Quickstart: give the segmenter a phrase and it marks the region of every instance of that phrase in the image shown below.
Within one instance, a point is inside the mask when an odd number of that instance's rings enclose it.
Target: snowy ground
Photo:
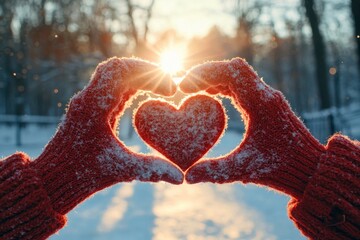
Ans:
[[[70,239],[109,240],[114,239],[145,240],[149,239],[166,240],[188,239],[192,240],[243,239],[290,240],[305,239],[298,231],[287,217],[286,208],[288,197],[269,190],[252,185],[243,185],[239,183],[223,185],[206,184],[173,186],[165,183],[155,184],[134,182],[123,184],[119,184],[98,193],[80,205],[68,214],[68,225],[50,239]],[[15,147],[14,132],[14,127],[0,125],[0,157],[4,157],[17,151],[23,151],[34,158],[41,152],[44,145],[54,133],[55,126],[40,127],[30,126],[23,130],[23,139],[24,145],[20,147]],[[241,141],[241,134],[233,132],[227,132],[220,143],[211,151],[210,156],[218,156],[230,151]],[[123,141],[129,146],[143,152],[149,151],[136,135],[130,139]]]

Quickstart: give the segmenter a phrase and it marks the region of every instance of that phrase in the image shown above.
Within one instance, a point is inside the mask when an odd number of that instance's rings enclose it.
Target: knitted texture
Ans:
[[[147,101],[138,108],[134,116],[134,125],[142,139],[180,167],[184,171],[190,167],[195,162],[199,160],[218,140],[224,131],[226,123],[225,111],[220,102],[209,96],[205,95],[197,95],[184,99],[179,108],[164,101],[158,100]]]
[[[66,221],[65,217],[54,211],[46,192],[43,187],[41,179],[38,178],[35,171],[28,166],[30,162],[28,157],[20,152],[0,161],[0,235],[0,239],[44,239],[64,226]]]
[[[190,70],[180,86],[184,92],[193,92],[204,90],[213,94],[221,94],[232,98],[234,104],[242,114],[246,129],[242,143],[232,152],[226,156],[211,160],[200,162],[188,170],[186,178],[189,183],[207,181],[221,183],[238,181],[251,182],[268,186],[288,194],[297,199],[301,198],[304,190],[310,178],[316,169],[320,156],[325,152],[325,148],[312,136],[303,124],[294,114],[285,98],[280,92],[273,89],[262,81],[251,67],[242,59],[236,58],[230,61],[211,62],[198,66]]]
[[[42,180],[53,207],[58,213],[65,214],[86,198],[100,190],[118,182],[126,182],[134,180],[147,181],[166,181],[179,184],[183,181],[183,175],[181,171],[168,161],[161,159],[131,152],[117,137],[117,124],[118,118],[123,112],[127,103],[138,89],[151,90],[155,93],[166,95],[171,95],[174,91],[174,86],[171,78],[163,74],[155,64],[135,59],[126,59],[112,58],[100,64],[93,75],[91,81],[87,87],[71,99],[65,119],[61,124],[56,133],[43,152],[31,165],[36,171],[38,175]]]
[[[309,183],[304,193],[303,197],[300,201],[292,200],[289,204],[289,215],[303,233],[312,239],[360,239],[360,162],[360,146],[346,138],[339,135],[334,135],[329,141],[327,147],[327,153],[322,157],[317,171]]]

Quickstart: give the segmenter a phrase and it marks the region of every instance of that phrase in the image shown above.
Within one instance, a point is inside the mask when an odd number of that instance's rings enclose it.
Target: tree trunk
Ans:
[[[246,60],[251,66],[253,63],[253,49],[252,32],[252,28],[251,23],[250,23],[243,17],[239,17],[238,22],[236,38],[236,40],[238,43],[238,55],[246,59]]]
[[[357,46],[358,65],[358,72],[360,75],[360,1],[358,0],[352,0],[351,3],[351,8],[353,17],[354,27],[354,33]]]
[[[290,31],[290,50],[289,48],[290,74],[291,80],[293,83],[293,92],[295,95],[295,108],[296,112],[300,113],[303,112],[301,96],[303,91],[300,80],[300,70],[299,55],[300,53],[298,47],[299,49],[296,39],[297,41],[297,36],[296,28],[292,27]]]
[[[130,32],[132,36],[136,46],[138,45],[139,41],[138,32],[136,27],[134,18],[133,14],[134,10],[134,7],[131,1],[132,0],[128,0],[126,1],[127,5],[127,13],[130,23]]]
[[[312,32],[312,42],[313,42],[316,72],[316,77],[318,88],[319,95],[320,99],[320,109],[325,109],[330,107],[331,105],[329,91],[329,84],[327,76],[326,52],[323,36],[321,34],[319,27],[319,20],[316,11],[315,12],[314,0],[304,0],[304,6],[306,11],[306,15],[309,21]]]
[[[276,46],[273,50],[272,55],[273,55],[272,70],[275,81],[276,81],[277,89],[284,93],[286,96],[286,89],[283,75],[282,66],[282,58],[281,41],[274,29],[273,32],[272,37],[275,42]]]
[[[155,0],[152,0],[149,5],[147,9],[146,10],[146,19],[144,23],[145,27],[144,25],[144,31],[143,42],[147,43],[147,37],[149,30],[149,23],[152,16],[152,10],[155,3]]]

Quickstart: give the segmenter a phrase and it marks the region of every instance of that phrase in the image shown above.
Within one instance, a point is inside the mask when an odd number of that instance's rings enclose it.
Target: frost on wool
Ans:
[[[166,174],[171,178],[179,182],[182,180],[182,174],[168,162],[161,159],[151,158],[150,160],[148,156],[141,154],[133,153],[126,149],[122,143],[112,138],[111,141],[108,145],[97,157],[98,162],[104,173],[110,176],[118,175],[126,179],[130,179],[144,181],[158,181],[158,178]],[[123,177],[127,175],[127,178]]]
[[[142,139],[180,167],[184,171],[203,156],[218,140],[224,131],[226,123],[226,119],[224,110],[220,102],[209,96],[203,95],[196,95],[186,99],[178,109],[174,106],[164,101],[156,100],[148,101],[141,105],[134,116],[134,123],[137,130]]]
[[[191,69],[189,76],[192,77],[193,86],[187,86],[187,88],[195,88],[200,86],[201,90],[205,90],[210,87],[220,86],[232,91],[235,95],[240,93],[251,94],[255,94],[262,100],[266,102],[272,99],[274,99],[276,91],[267,85],[257,74],[253,68],[244,60],[239,58],[235,58],[229,61],[212,61],[204,63]]]
[[[124,79],[121,79],[121,75],[122,71],[126,70],[126,65],[122,63],[121,59],[117,58],[112,58],[102,63],[97,67],[96,71],[92,77],[92,81],[97,81],[92,90],[94,93],[97,105],[104,110],[109,110],[111,104],[110,103],[114,101],[115,97],[115,92],[119,87],[120,84],[123,84]]]

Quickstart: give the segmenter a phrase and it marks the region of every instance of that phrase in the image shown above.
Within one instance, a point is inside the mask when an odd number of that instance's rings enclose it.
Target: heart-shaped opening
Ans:
[[[187,98],[178,106],[162,100],[150,100],[143,103],[136,111],[134,115],[134,125],[137,131],[144,141],[160,152],[171,161],[177,165],[184,171],[185,171],[203,156],[219,139],[225,130],[226,124],[226,118],[224,109],[220,102],[207,95],[195,95]]]
[[[218,100],[221,101],[226,110],[228,117],[228,127],[219,142],[210,149],[201,159],[218,157],[229,153],[237,147],[242,140],[242,136],[244,132],[244,126],[239,113],[228,98],[223,98],[217,97]],[[138,108],[143,102],[153,98],[160,98],[156,95],[146,93],[137,95],[133,100],[131,104],[129,104],[124,114],[119,121],[119,137],[126,146],[135,152],[162,156],[164,159],[164,156],[156,150],[148,146],[141,138],[135,130],[132,124],[132,118],[134,110]],[[172,97],[161,97],[163,100],[179,105],[183,100],[189,96],[179,91]]]

